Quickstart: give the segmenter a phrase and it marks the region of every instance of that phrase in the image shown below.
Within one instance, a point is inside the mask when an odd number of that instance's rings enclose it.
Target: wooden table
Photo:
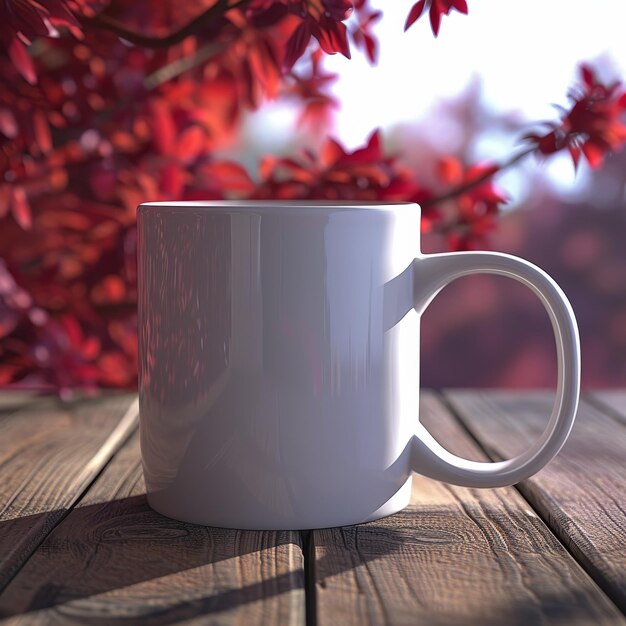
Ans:
[[[239,624],[323,624],[527,625],[626,624],[626,391],[586,395],[571,439],[556,460],[535,477],[515,487],[487,490],[458,488],[416,476],[412,505],[400,514],[364,525],[308,532],[260,532],[227,530],[179,523],[152,512],[146,504],[139,454],[136,402],[132,396],[108,394],[100,398],[69,403],[17,394],[0,395],[0,606],[0,624]],[[452,451],[476,459],[498,459],[520,452],[542,429],[551,404],[551,394],[454,391],[422,394],[422,419]]]

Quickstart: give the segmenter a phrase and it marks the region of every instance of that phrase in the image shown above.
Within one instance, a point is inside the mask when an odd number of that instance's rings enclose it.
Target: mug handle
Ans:
[[[555,336],[558,365],[558,375],[555,401],[547,427],[537,442],[528,450],[513,459],[497,462],[475,462],[456,456],[441,446],[420,423],[412,441],[411,468],[418,473],[445,482],[468,487],[499,487],[514,484],[527,478],[537,472],[555,456],[564,444],[574,423],[580,393],[580,345],[577,325],[571,305],[557,283],[542,270],[527,261],[510,255],[492,252],[457,252],[427,255],[413,261],[413,306],[420,315],[440,290],[452,281],[463,276],[479,273],[496,274],[513,278],[529,287],[543,303],[549,315]]]

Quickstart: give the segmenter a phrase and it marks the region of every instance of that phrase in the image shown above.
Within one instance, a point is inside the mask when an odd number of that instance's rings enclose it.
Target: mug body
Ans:
[[[142,457],[148,500],[153,509],[176,519],[214,526],[256,529],[307,529],[359,523],[396,512],[408,504],[412,482],[409,467],[410,441],[418,421],[419,317],[413,309],[398,323],[388,317],[390,295],[384,286],[407,269],[419,254],[420,219],[417,204],[283,202],[271,201],[144,203],[138,210],[139,266],[140,428]]]

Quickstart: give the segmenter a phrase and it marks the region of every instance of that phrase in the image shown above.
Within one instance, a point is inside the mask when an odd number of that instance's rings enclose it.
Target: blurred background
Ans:
[[[339,75],[331,90],[341,104],[329,121],[329,130],[349,147],[362,145],[373,127],[379,126],[389,151],[397,151],[428,178],[434,178],[437,159],[451,152],[469,162],[507,158],[533,122],[553,119],[575,79],[580,60],[590,61],[608,81],[626,76],[626,42],[621,24],[626,16],[626,7],[611,0],[601,0],[590,7],[586,2],[528,0],[522,10],[499,0],[469,2],[469,17],[453,14],[443,24],[436,40],[426,19],[401,36],[408,3],[374,3],[384,14],[375,29],[381,43],[378,64],[373,68],[361,54],[348,60],[340,55],[326,57],[324,66]],[[609,156],[601,170],[593,170],[583,162],[576,173],[570,155],[561,153],[544,160],[532,157],[496,178],[510,199],[482,247],[525,257],[550,273],[564,289],[577,315],[582,341],[583,385],[587,388],[625,386],[626,375],[626,153]],[[430,306],[422,320],[422,385],[429,387],[543,388],[555,386],[556,361],[552,329],[542,305],[525,287],[501,277],[465,277],[445,289]],[[230,152],[251,160],[278,145],[287,153],[295,144],[322,141],[320,135],[294,134],[283,125],[286,117],[296,120],[299,111],[285,102],[266,106],[246,119],[242,141]],[[422,236],[424,252],[446,251],[446,240],[435,234]]]
[[[215,3],[199,0],[184,7],[142,0],[131,5],[83,0],[65,3],[78,19],[59,18],[62,38],[36,40],[27,48],[28,62],[14,52],[4,30],[8,55],[0,64],[0,385],[54,389],[66,395],[76,388],[136,386],[135,251],[134,208],[138,202],[157,199],[285,196],[386,198],[371,174],[350,179],[353,190],[301,183],[309,161],[299,161],[301,172],[279,159],[304,154],[315,164],[334,137],[348,154],[365,146],[377,127],[384,155],[395,155],[414,182],[401,184],[395,198],[423,201],[441,184],[442,163],[505,162],[524,146],[524,136],[540,122],[562,117],[570,87],[580,81],[579,64],[589,62],[605,85],[626,75],[625,7],[614,1],[528,0],[521,6],[496,0],[469,1],[469,16],[456,12],[444,17],[436,39],[426,15],[402,33],[411,2],[362,2],[345,24],[358,31],[366,10],[383,12],[371,25],[380,43],[375,65],[352,45],[352,57],[319,53],[315,39],[294,53],[295,66],[286,69],[274,56],[288,47],[298,19],[272,22],[232,9],[228,24],[204,31],[164,51],[121,40],[110,23],[164,35]],[[587,388],[626,385],[626,153],[609,154],[601,167],[591,169],[583,158],[576,173],[569,153],[531,155],[496,175],[495,184],[508,201],[491,203],[501,211],[475,239],[452,245],[450,234],[435,224],[421,235],[426,253],[471,246],[524,256],[550,273],[569,296],[579,320],[583,352],[583,385]],[[557,377],[552,330],[542,305],[527,289],[512,281],[486,276],[460,279],[437,297],[422,319],[422,385],[429,387],[552,388]],[[278,182],[277,165],[292,172],[293,180]],[[265,10],[272,2],[250,0],[249,6]],[[101,10],[106,19],[95,28],[93,18]],[[214,44],[229,42],[215,55]]]

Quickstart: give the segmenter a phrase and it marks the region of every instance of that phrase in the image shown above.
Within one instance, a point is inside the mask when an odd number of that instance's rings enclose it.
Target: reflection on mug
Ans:
[[[159,427],[141,431],[141,443],[144,451],[146,479],[150,484],[167,483],[175,478],[178,466],[193,436],[197,422],[219,394],[226,381],[231,351],[231,300],[229,296],[232,266],[229,262],[231,246],[230,217],[224,214],[202,216],[192,211],[138,215],[140,247],[150,240],[151,253],[139,256],[139,286],[140,380],[141,406]]]

